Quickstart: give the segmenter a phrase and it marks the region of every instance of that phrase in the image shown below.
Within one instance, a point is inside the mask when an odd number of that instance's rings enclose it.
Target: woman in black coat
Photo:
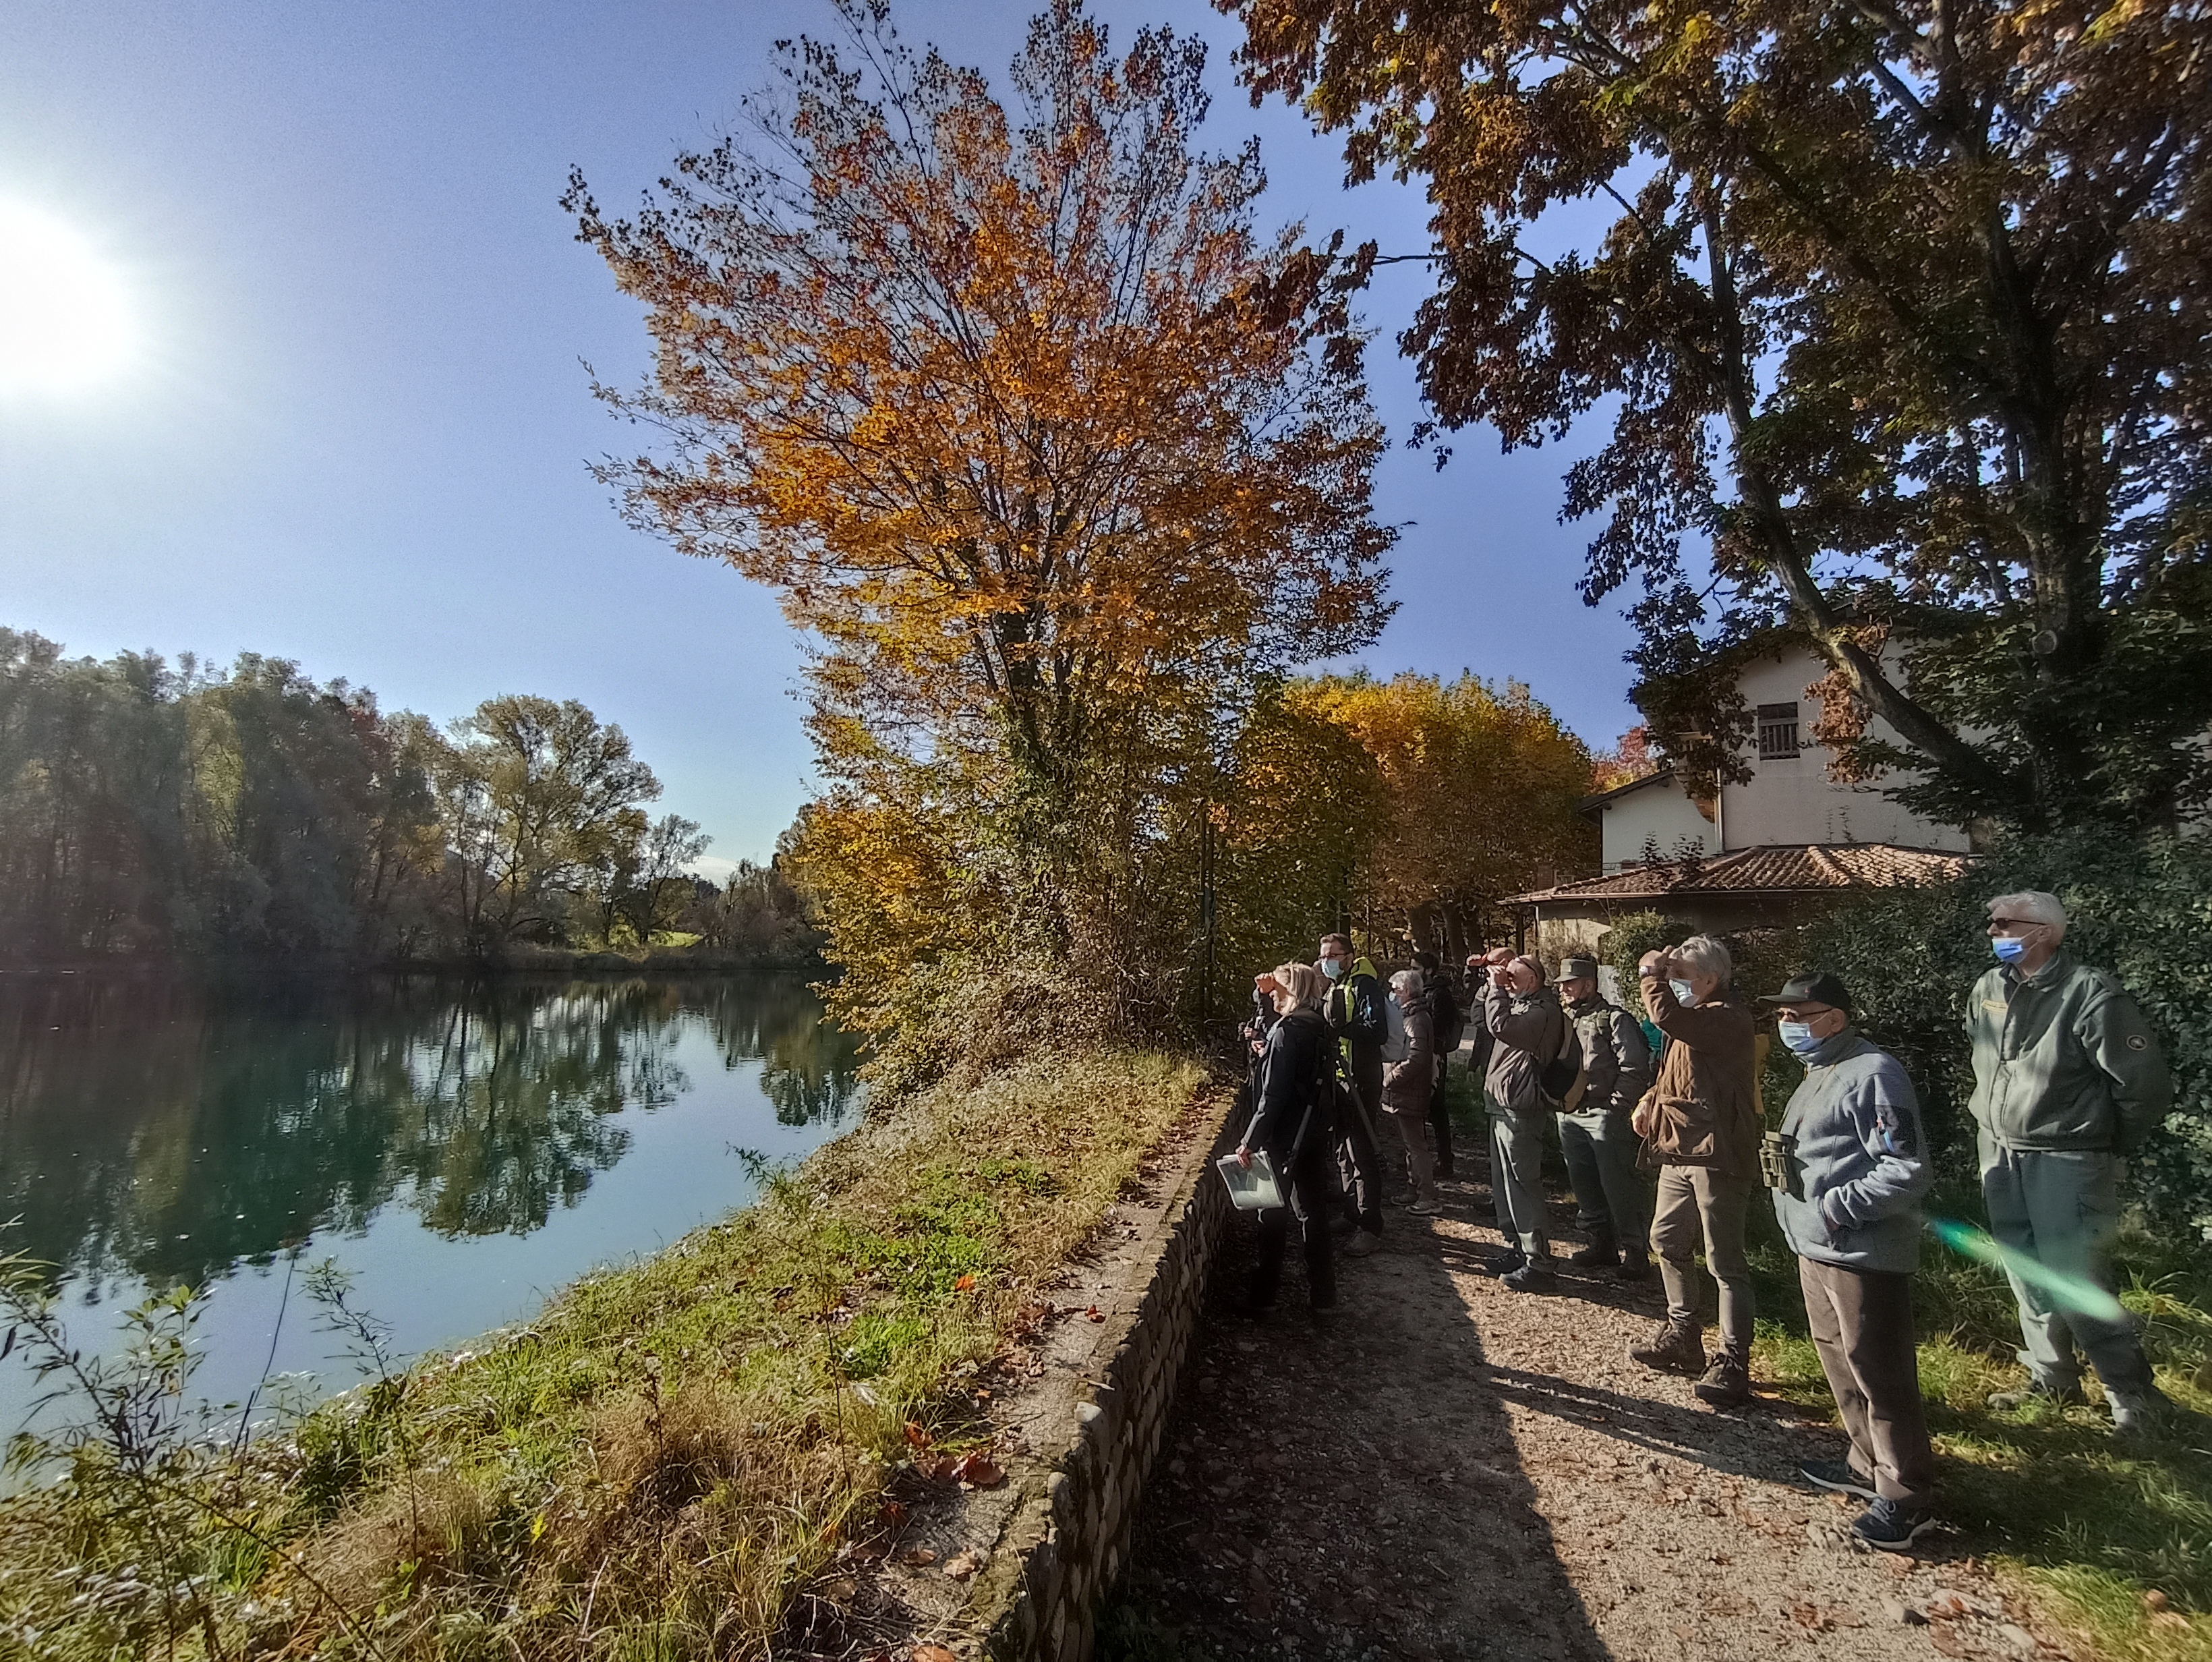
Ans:
[[[1237,1154],[1249,1166],[1253,1150],[1265,1150],[1288,1205],[1262,1209],[1258,1215],[1259,1239],[1248,1303],[1255,1314],[1274,1308],[1291,1221],[1296,1219],[1300,1229],[1312,1306],[1317,1312],[1334,1309],[1335,1300],[1332,1240],[1328,1227],[1330,1123],[1328,1082],[1333,1076],[1333,1039],[1319,1008],[1325,985],[1318,971],[1305,964],[1285,964],[1259,983],[1271,995],[1279,1017],[1268,1031],[1261,1058],[1254,1115]]]

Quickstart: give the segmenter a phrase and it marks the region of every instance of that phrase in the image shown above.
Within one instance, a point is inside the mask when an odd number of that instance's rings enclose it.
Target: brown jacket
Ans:
[[[1727,999],[1690,1008],[1680,1004],[1665,978],[1648,978],[1643,983],[1650,1019],[1668,1037],[1653,1089],[1638,1107],[1632,1123],[1646,1141],[1649,1158],[1659,1165],[1705,1166],[1729,1176],[1756,1177],[1762,1127],[1758,1097],[1754,1020],[1747,1009]]]

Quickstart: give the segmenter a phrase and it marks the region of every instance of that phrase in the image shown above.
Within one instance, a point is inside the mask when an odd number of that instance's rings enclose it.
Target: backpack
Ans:
[[[1385,1024],[1385,1032],[1380,1045],[1380,1056],[1386,1063],[1403,1062],[1409,1054],[1410,1045],[1407,1033],[1404,1014],[1396,999],[1386,991],[1382,997]]]
[[[1546,1107],[1556,1112],[1572,1112],[1578,1104],[1586,1083],[1587,1064],[1577,1024],[1561,1010],[1564,1035],[1561,1049],[1538,1075],[1538,1090]]]

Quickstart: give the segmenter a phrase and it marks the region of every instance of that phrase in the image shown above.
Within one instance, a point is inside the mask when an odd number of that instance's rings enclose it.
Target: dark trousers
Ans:
[[[1307,1150],[1291,1164],[1285,1183],[1287,1207],[1265,1208],[1258,1214],[1258,1244],[1250,1286],[1250,1302],[1257,1307],[1273,1306],[1279,1291],[1289,1227],[1294,1220],[1300,1229],[1310,1298],[1317,1309],[1334,1306],[1335,1293],[1333,1248],[1328,1215],[1330,1176],[1322,1139],[1316,1135]]]
[[[1436,1083],[1431,1101],[1429,1117],[1434,1139],[1436,1174],[1443,1178],[1454,1176],[1452,1131],[1446,1086],[1450,1058],[1447,1056],[1439,1058]]]
[[[1851,1444],[1848,1464],[1883,1497],[1915,1509],[1926,1506],[1933,1493],[1934,1462],[1917,1375],[1909,1275],[1858,1270],[1801,1258],[1800,1272],[1811,1335]]]
[[[1380,1068],[1378,1062],[1373,1094],[1347,1087],[1339,1099],[1336,1118],[1336,1168],[1348,1214],[1357,1227],[1379,1233],[1382,1227],[1382,1168],[1377,1143],[1377,1117],[1380,1093]]]

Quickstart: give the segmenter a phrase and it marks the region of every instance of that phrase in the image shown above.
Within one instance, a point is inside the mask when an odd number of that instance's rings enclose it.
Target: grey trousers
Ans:
[[[1997,1144],[1984,1131],[1978,1138],[1984,1195],[1993,1236],[2003,1245],[2031,1257],[2050,1269],[2112,1290],[2106,1250],[2119,1222],[2120,1156],[2107,1152],[2015,1151]],[[2058,1392],[2077,1389],[2081,1377],[2076,1342],[2107,1389],[2142,1395],[2153,1387],[2152,1375],[2132,1319],[2116,1320],[2062,1307],[2049,1291],[2010,1275],[2025,1342],[2019,1356],[2042,1387]]]
[[[1651,1250],[1659,1261],[1670,1321],[1697,1325],[1699,1300],[1694,1256],[1702,1243],[1708,1268],[1718,1287],[1720,1329],[1724,1348],[1747,1360],[1753,1338],[1754,1300],[1745,1245],[1746,1216],[1751,1195],[1759,1185],[1752,1178],[1722,1175],[1707,1167],[1669,1165],[1661,1168],[1650,1237]]]
[[[1928,1505],[1933,1493],[1934,1460],[1917,1375],[1909,1275],[1863,1271],[1800,1258],[1800,1275],[1810,1332],[1851,1445],[1848,1464],[1881,1496],[1916,1511]]]
[[[1486,1093],[1490,1115],[1492,1152],[1491,1184],[1498,1227],[1510,1241],[1534,1260],[1547,1257],[1551,1230],[1547,1202],[1540,1182],[1547,1122],[1554,1117],[1547,1113],[1522,1115],[1510,1112]]]
[[[1577,1204],[1578,1226],[1595,1242],[1624,1247],[1638,1260],[1643,1257],[1650,1227],[1650,1208],[1645,1184],[1636,1166],[1640,1143],[1625,1112],[1559,1117],[1559,1131],[1565,1163]]]
[[[1405,1148],[1409,1176],[1417,1200],[1431,1204],[1438,1202],[1434,1159],[1431,1146],[1427,1102],[1402,1108],[1385,1106],[1385,1117],[1395,1123]]]

